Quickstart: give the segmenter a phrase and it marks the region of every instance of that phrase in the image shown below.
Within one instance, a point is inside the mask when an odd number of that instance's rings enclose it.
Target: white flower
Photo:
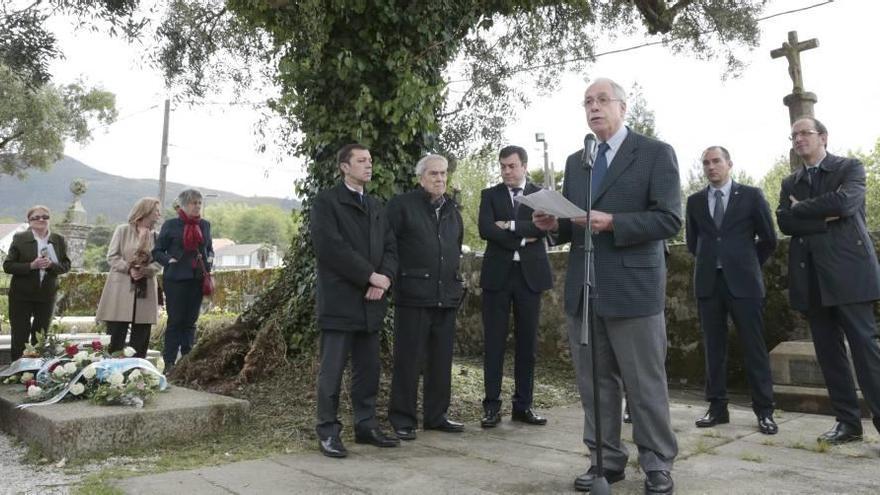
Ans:
[[[128,346],[124,348],[123,353],[125,357],[131,357],[135,355],[136,353],[135,349],[129,346]]]
[[[157,369],[160,373],[164,372],[165,367],[165,363],[164,359],[160,356],[159,356],[156,361],[155,365]]]
[[[78,396],[82,394],[85,390],[85,386],[81,383],[77,382],[71,386],[70,391],[73,395]]]
[[[33,385],[28,388],[27,393],[28,397],[37,397],[42,394],[42,389],[35,385]]]
[[[123,384],[125,379],[123,375],[118,372],[114,372],[109,376],[108,381],[111,385],[118,386],[122,385]]]
[[[90,363],[90,365],[83,369],[83,375],[86,379],[90,380],[94,378],[96,374],[96,369],[94,365]]]
[[[67,374],[71,374],[76,372],[78,368],[76,363],[74,362],[68,362],[64,364],[64,370]]]
[[[62,378],[66,376],[67,372],[64,366],[58,366],[54,368],[53,372],[52,372],[54,376],[58,378]]]
[[[134,381],[141,377],[141,371],[138,369],[133,369],[135,370],[131,371],[128,377],[128,382]]]
[[[99,338],[101,343],[104,347],[109,346],[109,345],[111,341],[111,337],[108,335],[103,335]]]
[[[65,350],[64,346],[59,344],[55,346],[55,354],[60,355],[64,353],[65,351]]]
[[[85,360],[89,358],[90,354],[88,352],[84,351],[79,351],[78,353],[73,356],[73,360],[78,363],[80,363]]]
[[[34,379],[34,374],[29,372],[26,372],[21,375],[20,380],[21,383],[26,383],[31,380]]]

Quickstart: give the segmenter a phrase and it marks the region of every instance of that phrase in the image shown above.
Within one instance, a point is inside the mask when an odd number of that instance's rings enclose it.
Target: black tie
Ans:
[[[724,213],[723,196],[723,191],[715,189],[717,190],[714,190],[715,202],[713,213],[713,219],[717,228],[721,227],[723,220]]]
[[[516,219],[520,204],[519,202],[515,201],[515,198],[520,195],[523,189],[519,187],[510,188],[514,199],[513,202],[513,207],[514,219]]]
[[[810,196],[813,197],[817,196],[819,192],[819,173],[818,175],[819,167],[817,166],[813,167],[810,167],[807,169],[809,173],[810,193]]]

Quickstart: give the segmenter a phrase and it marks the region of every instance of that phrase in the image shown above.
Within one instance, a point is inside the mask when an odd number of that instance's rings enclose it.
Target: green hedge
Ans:
[[[278,269],[251,269],[213,272],[216,290],[212,300],[212,306],[233,313],[240,313],[251,302],[279,271]],[[107,273],[69,273],[61,277],[56,315],[67,316],[94,316],[106,279]]]

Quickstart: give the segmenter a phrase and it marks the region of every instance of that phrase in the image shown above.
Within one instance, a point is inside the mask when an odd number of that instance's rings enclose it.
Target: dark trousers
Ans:
[[[118,322],[106,321],[107,332],[111,337],[109,348],[110,353],[123,350],[125,348],[126,338],[130,325],[131,329],[130,345],[136,352],[135,357],[146,358],[151,330],[151,324],[134,324],[132,325],[128,322]]]
[[[177,281],[164,279],[163,283],[166,301],[167,317],[167,322],[164,339],[163,358],[167,366],[174,365],[179,353],[184,356],[190,352],[195,342],[196,324],[200,312],[202,297],[201,279],[196,279]]]
[[[848,341],[853,364],[862,394],[874,417],[875,426],[880,430],[880,349],[872,302],[867,302],[835,306],[822,306],[818,288],[817,274],[809,258],[807,268],[810,274],[810,285],[809,289],[810,307],[806,314],[809,323],[817,358],[824,377],[832,406],[837,420],[861,430],[860,409],[844,338]]]
[[[763,298],[737,298],[732,296],[729,290],[722,270],[718,270],[712,295],[706,298],[698,298],[698,308],[705,349],[706,375],[705,397],[716,411],[725,407],[728,400],[726,384],[727,374],[728,315],[733,319],[742,347],[747,380],[750,387],[753,411],[760,417],[772,414],[774,409],[772,381],[769,358],[764,339],[763,307],[764,303]]]
[[[397,305],[395,309],[394,344],[394,360],[389,413],[389,420],[395,428],[416,427],[419,375],[424,374],[423,391],[423,425],[428,428],[438,425],[444,421],[450,403],[451,389],[451,372],[455,326],[456,308],[409,307]]]
[[[322,330],[320,348],[320,366],[317,391],[317,423],[316,430],[319,438],[339,435],[342,427],[337,415],[338,411],[341,383],[345,367],[350,355],[352,364],[350,397],[354,414],[354,426],[356,432],[364,432],[379,426],[375,416],[376,402],[380,376],[379,339],[378,332]]]
[[[54,309],[54,299],[49,301],[22,301],[9,296],[9,314],[11,338],[11,361],[21,358],[28,340],[33,344],[36,344],[36,337],[38,332],[46,332],[49,327]]]
[[[535,356],[537,343],[537,334],[540,312],[541,294],[530,289],[525,280],[519,263],[514,262],[511,267],[506,288],[498,291],[483,290],[482,299],[482,316],[484,332],[484,383],[485,395],[483,406],[485,411],[498,411],[502,403],[500,398],[506,340],[508,335],[511,306],[513,310],[515,346],[514,369],[515,390],[512,400],[512,406],[514,411],[525,411],[532,406]]]

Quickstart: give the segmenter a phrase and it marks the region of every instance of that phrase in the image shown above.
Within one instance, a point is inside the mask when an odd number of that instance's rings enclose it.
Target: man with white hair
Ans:
[[[416,439],[418,386],[420,372],[424,369],[423,398],[423,429],[455,433],[463,431],[463,425],[447,418],[451,392],[451,371],[456,312],[464,291],[459,269],[463,230],[463,222],[456,203],[446,194],[448,166],[447,158],[431,153],[417,162],[415,172],[419,179],[419,188],[397,196],[388,203],[387,216],[396,238],[399,256],[399,267],[393,288],[395,304],[394,347],[394,362],[389,414],[396,436],[402,440]]]
[[[667,342],[664,316],[666,277],[664,241],[677,233],[682,224],[679,174],[674,150],[668,144],[640,134],[625,126],[626,93],[617,82],[605,78],[595,80],[586,90],[583,103],[589,127],[600,143],[592,168],[591,204],[587,204],[587,183],[589,171],[582,164],[583,150],[568,156],[562,193],[571,201],[589,211],[593,245],[593,273],[590,306],[595,337],[589,345],[596,346],[603,446],[596,445],[591,348],[580,345],[584,275],[584,242],[587,217],[561,219],[539,212],[534,215],[535,225],[545,230],[558,231],[557,243],[571,242],[565,288],[565,310],[568,316],[570,348],[585,416],[584,440],[591,452],[591,462],[596,463],[598,447],[602,449],[604,476],[610,484],[624,479],[629,454],[621,439],[621,405],[624,385],[633,423],[633,440],[637,447],[639,464],[646,475],[645,494],[673,493],[673,482],[670,471],[679,448],[671,427],[665,365]],[[597,465],[575,479],[576,490],[590,491],[598,475]]]

